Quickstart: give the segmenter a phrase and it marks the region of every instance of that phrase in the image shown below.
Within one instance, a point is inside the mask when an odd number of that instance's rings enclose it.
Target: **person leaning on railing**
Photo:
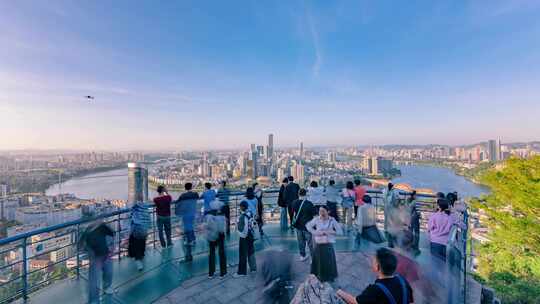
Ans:
[[[144,267],[143,261],[145,254],[146,248],[146,244],[147,232],[151,224],[150,214],[148,209],[143,202],[135,202],[131,210],[131,228],[128,246],[128,255],[135,259],[135,263],[139,271],[142,271]]]
[[[353,219],[353,207],[355,200],[355,196],[354,185],[352,181],[347,181],[346,186],[342,191],[342,208],[344,215],[344,221],[347,227],[347,231],[350,231],[352,229]]]
[[[102,289],[105,294],[113,294],[113,289],[111,288],[113,275],[112,268],[112,262],[110,258],[112,249],[110,245],[114,236],[114,231],[108,225],[104,223],[102,217],[93,221],[85,230],[82,234],[80,240],[80,247],[87,250],[89,259],[88,290],[88,303],[99,303],[99,287],[98,285],[100,273],[102,277]],[[92,217],[95,215],[93,211],[89,211],[83,214],[83,219]]]
[[[455,222],[455,218],[451,216],[451,213],[449,209],[449,202],[444,198],[439,198],[437,201],[438,207],[438,211],[432,215],[429,219],[428,224],[428,232],[430,240],[430,247],[432,255],[439,258],[444,261],[446,261],[446,249],[450,234],[451,229]]]

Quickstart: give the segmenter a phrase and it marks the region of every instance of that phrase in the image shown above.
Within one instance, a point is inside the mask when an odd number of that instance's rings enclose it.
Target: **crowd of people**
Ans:
[[[421,214],[416,192],[408,193],[405,200],[391,182],[383,191],[384,208],[384,234],[377,226],[376,209],[366,188],[360,180],[346,182],[344,189],[338,188],[332,179],[325,188],[314,181],[306,188],[301,188],[290,175],[283,181],[279,191],[277,204],[281,209],[280,227],[284,230],[292,229],[296,233],[300,263],[311,260],[311,273],[320,282],[333,283],[339,277],[334,246],[338,235],[354,233],[357,244],[368,242],[379,244],[387,241],[387,248],[378,249],[373,259],[372,268],[377,276],[375,284],[368,286],[363,293],[355,297],[342,290],[338,290],[335,295],[346,303],[413,303],[413,294],[411,285],[418,280],[418,274],[410,273],[417,265],[409,257],[420,254],[420,228]],[[219,258],[219,277],[223,278],[228,275],[225,241],[231,230],[231,210],[229,204],[230,191],[224,180],[216,192],[208,182],[204,186],[204,190],[199,196],[190,182],[184,185],[185,190],[175,202],[164,186],[157,186],[157,195],[153,200],[156,212],[156,223],[160,245],[164,248],[172,247],[171,224],[172,207],[177,218],[181,219],[183,231],[184,263],[193,261],[192,249],[196,243],[195,223],[199,212],[197,202],[202,199],[202,216],[208,244],[208,278],[215,278],[216,259]],[[238,278],[257,271],[255,248],[256,233],[264,237],[264,219],[263,190],[256,183],[247,189],[239,205],[236,227],[239,239],[238,246],[239,264],[233,277]],[[112,293],[111,287],[112,273],[109,255],[114,231],[103,222],[98,220],[92,223],[84,233],[83,244],[88,250],[90,261],[89,284],[89,296],[90,302],[98,298],[98,278],[101,274],[104,293]],[[457,193],[437,193],[438,210],[429,218],[427,228],[432,256],[444,262],[447,254],[446,250],[452,227],[460,222],[457,217]],[[141,202],[135,202],[131,209],[128,255],[135,260],[135,264],[139,272],[143,270],[148,231],[151,225],[149,207]]]

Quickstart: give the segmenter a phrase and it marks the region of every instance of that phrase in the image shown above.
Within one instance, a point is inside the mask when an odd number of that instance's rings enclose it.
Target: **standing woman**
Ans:
[[[351,230],[352,226],[353,210],[353,205],[355,201],[355,197],[354,185],[352,181],[348,181],[346,184],[346,188],[343,189],[342,194],[342,205],[344,220],[347,226],[347,231]]]
[[[259,187],[258,183],[254,183],[253,186],[254,190],[254,194],[257,201],[257,207],[256,220],[258,227],[260,235],[263,236],[264,234],[263,228],[262,228],[264,224],[264,207],[262,199],[263,195],[263,190]]]
[[[311,233],[314,239],[314,247],[311,268],[311,273],[317,276],[318,279],[322,282],[333,282],[338,276],[335,252],[333,246],[337,234],[341,232],[341,228],[335,219],[329,216],[328,212],[328,208],[326,205],[322,205],[319,209],[319,215],[309,222],[306,225],[307,230]]]
[[[446,249],[451,229],[454,223],[453,217],[451,216],[449,208],[449,202],[445,199],[438,199],[438,211],[429,218],[428,225],[428,232],[429,234],[431,251],[432,255],[446,261]]]
[[[285,194],[284,196],[285,189],[288,183],[288,178],[284,178],[281,185],[278,196],[278,200],[277,203],[280,208],[281,212],[280,213],[280,226],[282,230],[287,230],[288,226],[287,211],[287,203],[285,199]]]
[[[142,271],[144,267],[143,260],[145,253],[146,245],[147,231],[151,223],[150,214],[147,208],[145,207],[143,202],[135,202],[131,210],[131,231],[129,239],[128,250],[128,255],[135,259],[135,263],[139,271]]]
[[[412,249],[415,255],[420,254],[419,246],[420,234],[420,225],[421,215],[416,198],[417,191],[413,190],[410,195],[407,201],[408,206],[410,213],[411,219],[409,228],[412,236]]]

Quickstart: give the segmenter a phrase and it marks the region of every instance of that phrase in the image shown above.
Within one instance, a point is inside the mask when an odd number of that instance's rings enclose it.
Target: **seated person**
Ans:
[[[414,302],[412,289],[406,279],[399,275],[395,275],[398,261],[393,252],[386,248],[380,248],[377,251],[372,263],[372,270],[377,274],[377,278],[374,284],[369,285],[361,294],[355,297],[341,289],[337,291],[337,295],[341,298],[348,304],[408,304]]]

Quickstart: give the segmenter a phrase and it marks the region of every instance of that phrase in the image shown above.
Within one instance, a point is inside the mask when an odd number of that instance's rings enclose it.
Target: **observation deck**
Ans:
[[[262,298],[262,283],[256,273],[237,280],[230,275],[236,272],[238,260],[238,238],[234,225],[231,229],[231,236],[225,240],[229,274],[225,279],[207,278],[208,264],[208,244],[201,233],[197,233],[197,242],[193,250],[193,262],[184,262],[183,235],[181,221],[173,216],[173,247],[161,248],[155,223],[155,212],[152,207],[152,225],[147,238],[147,247],[143,271],[138,271],[132,259],[127,257],[130,209],[124,209],[89,219],[78,220],[29,232],[0,240],[0,255],[5,262],[0,266],[0,303],[87,303],[88,258],[86,252],[79,248],[78,241],[86,226],[98,219],[103,219],[115,230],[113,264],[113,294],[101,296],[101,303],[259,303]],[[466,210],[460,217],[463,224],[454,227],[449,245],[459,257],[451,266],[431,256],[427,236],[422,232],[420,243],[421,254],[410,258],[419,270],[419,279],[413,286],[416,303],[480,303],[481,286],[469,276],[468,233],[468,218]],[[339,277],[333,285],[357,295],[376,278],[371,271],[370,260],[376,249],[387,244],[358,243],[355,239],[355,234],[351,232],[337,237],[335,248],[338,264]],[[279,227],[280,209],[276,204],[278,190],[265,190],[263,198],[265,214],[265,237],[261,238],[257,232],[255,241],[257,263],[263,263],[265,251],[279,247],[293,254],[293,280],[291,297],[308,275],[310,262],[298,262],[296,234],[290,230],[283,230]],[[435,210],[435,201],[432,196],[418,195],[422,216],[422,229],[426,228],[426,221]],[[384,212],[382,194],[379,190],[368,190],[377,211],[380,229],[384,220]],[[231,210],[231,224],[235,222],[243,193],[233,192],[229,195]],[[51,255],[56,256],[52,262]]]

